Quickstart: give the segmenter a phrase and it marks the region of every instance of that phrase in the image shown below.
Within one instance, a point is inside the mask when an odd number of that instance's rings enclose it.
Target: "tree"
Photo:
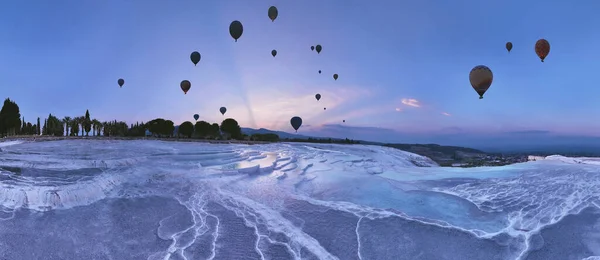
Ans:
[[[90,115],[88,110],[86,110],[85,117],[83,121],[83,127],[86,133],[86,136],[89,136],[89,132],[91,131],[91,122]]]
[[[17,133],[18,129],[21,125],[21,117],[19,108],[17,104],[13,100],[12,102],[8,97],[4,102],[4,103],[0,111],[0,136],[3,136],[5,134],[9,135],[13,135]]]
[[[35,126],[33,125],[29,122],[26,124],[27,134],[32,135],[33,135],[35,131],[34,132]]]
[[[237,121],[231,118],[226,118],[228,119],[223,120],[220,127],[221,131],[228,133],[233,139],[239,140],[243,138],[243,136],[241,132],[241,129]]]
[[[206,136],[210,135],[211,128],[211,124],[205,121],[199,121],[195,123],[194,131],[195,135],[201,138],[205,138]]]
[[[179,134],[181,134],[188,137],[190,139],[194,131],[194,125],[189,121],[184,121],[179,127]]]
[[[131,127],[127,133],[127,136],[137,136],[142,137],[146,135],[146,130],[147,126],[143,122],[141,123],[136,122],[136,125],[132,124]]]
[[[170,120],[166,120],[165,123],[165,129],[164,135],[169,136],[169,137],[173,136],[175,128],[174,123],[174,122]]]
[[[43,133],[41,130],[40,118],[38,116],[37,121],[37,130],[36,134],[39,135]]]
[[[220,128],[219,124],[215,123],[213,123],[210,128],[209,135],[213,137],[213,138],[220,137],[221,133],[220,132]]]
[[[118,121],[114,120],[114,121],[102,123],[103,127],[103,135],[106,136],[126,136],[129,131],[129,129],[126,123],[121,121]]]
[[[92,131],[93,129],[93,136],[99,135],[100,134],[99,127],[100,123],[97,119],[93,119],[92,121],[91,119],[91,123],[93,124]]]
[[[84,129],[84,121],[86,119],[82,116],[78,116],[73,119],[74,123],[75,126],[76,124],[76,128],[75,135],[78,136],[79,136],[80,130],[82,135],[83,135]]]
[[[251,135],[251,140],[260,141],[276,142],[279,141],[279,137],[277,134],[271,133],[268,133],[264,134],[255,134]]]
[[[46,121],[46,127],[45,125],[46,130],[46,134],[54,136],[63,136],[64,134],[64,128],[61,120],[51,114],[50,113]]]
[[[165,120],[161,118],[157,118],[148,122],[148,129],[153,135],[158,136],[160,137],[164,131]]]
[[[66,116],[62,119],[62,123],[67,127],[65,127],[66,131],[66,136],[69,136],[69,128],[71,121],[71,117],[67,116]]]
[[[71,122],[71,136],[78,136],[79,132],[79,127],[78,118],[74,118]]]
[[[42,127],[42,134],[44,135],[48,135],[49,133],[49,131],[47,129],[47,121],[46,118]]]
[[[154,135],[160,137],[164,136],[171,137],[174,133],[175,128],[174,123],[170,120],[165,120],[161,118],[157,118],[157,119],[152,120],[147,123],[148,126],[148,130]]]

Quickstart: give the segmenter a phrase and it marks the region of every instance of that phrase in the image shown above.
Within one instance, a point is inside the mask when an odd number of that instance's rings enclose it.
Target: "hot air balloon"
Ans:
[[[118,84],[121,88],[124,84],[124,81],[121,77],[119,80],[118,78]]]
[[[323,109],[326,110],[326,108]]]
[[[182,80],[180,84],[180,88],[183,90],[184,94],[187,94],[188,90],[189,91],[191,87],[191,82],[187,80]]]
[[[491,70],[486,66],[482,65],[479,65],[474,67],[471,71],[469,75],[469,79],[472,86],[475,91],[479,94],[481,100],[484,94],[488,89],[491,85],[493,80],[493,74]]]
[[[314,52],[315,47],[316,46],[312,46],[310,47],[312,52],[313,50]]]
[[[274,58],[277,54],[277,51],[276,50],[272,50],[271,53]]]
[[[290,122],[292,126],[296,131],[297,133],[297,131],[300,127],[302,124],[302,119],[300,117],[296,116],[295,116],[291,118]]]
[[[316,48],[317,53],[320,53],[322,49],[322,46],[320,45],[316,45],[315,50]]]
[[[320,100],[321,96],[320,94],[316,94],[315,97],[317,100],[318,102]]]
[[[550,49],[550,45],[548,41],[544,39],[541,39],[537,41],[535,45],[535,51],[538,56],[541,60],[541,62],[544,62],[544,60],[547,56],[549,53]]]
[[[321,74],[321,70],[319,70],[318,73]]]
[[[506,46],[506,48],[508,51],[509,53],[513,47],[513,44],[511,42],[507,42],[505,48]]]
[[[272,21],[273,23],[276,18],[277,18],[278,14],[278,10],[275,6],[271,6],[268,10],[268,16]]]
[[[194,114],[193,117],[196,121],[199,119],[199,115],[198,114]]]
[[[219,110],[222,115],[224,115],[225,114],[227,110],[226,107],[221,107]]]
[[[342,121],[345,123],[345,120]]]
[[[235,39],[235,42],[242,36],[243,32],[243,26],[241,22],[236,20],[230,24],[229,29],[231,37]]]
[[[334,81],[335,80],[339,79],[338,78],[338,74],[333,74]]]
[[[199,52],[195,51],[191,53],[190,58],[192,62],[193,62],[196,67],[197,63],[201,60],[201,54]]]

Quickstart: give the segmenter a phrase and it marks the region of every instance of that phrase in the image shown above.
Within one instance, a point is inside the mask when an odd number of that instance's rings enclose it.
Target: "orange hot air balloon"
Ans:
[[[544,39],[540,39],[536,42],[535,47],[535,51],[537,55],[541,60],[541,62],[544,62],[544,59],[548,56],[550,49],[550,45],[548,41]]]
[[[183,90],[184,94],[187,94],[188,90],[189,91],[191,87],[191,82],[187,80],[183,80],[180,84],[180,88]]]

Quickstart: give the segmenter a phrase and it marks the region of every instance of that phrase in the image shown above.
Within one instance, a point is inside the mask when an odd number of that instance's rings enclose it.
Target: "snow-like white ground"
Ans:
[[[600,252],[600,161],[592,158],[570,158],[552,155],[544,160],[501,167],[459,168],[441,168],[428,158],[391,148],[375,146],[316,144],[222,145],[151,141],[72,140],[47,142],[0,142],[0,259],[421,259],[596,259]]]

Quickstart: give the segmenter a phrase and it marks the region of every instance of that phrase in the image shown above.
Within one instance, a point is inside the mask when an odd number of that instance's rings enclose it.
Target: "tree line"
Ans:
[[[115,120],[102,122],[91,117],[88,109],[83,116],[71,117],[67,116],[60,118],[51,114],[42,122],[39,117],[34,123],[28,122],[21,116],[19,107],[16,102],[7,98],[4,102],[0,114],[0,136],[29,135],[68,136],[89,136],[126,137],[139,137],[150,136],[164,138],[174,138],[225,139],[267,141],[278,141],[279,137],[274,134],[257,134],[250,136],[245,135],[241,132],[241,128],[235,119],[229,118],[223,120],[221,124],[202,121],[194,123],[187,121],[176,127],[173,121],[161,118],[157,118],[147,122],[138,122],[129,125],[125,122]]]
[[[61,118],[51,114],[43,121],[38,117],[35,123],[28,122],[21,116],[19,107],[14,101],[6,98],[0,111],[0,137],[19,135],[73,136],[135,137],[141,137],[150,136],[162,138],[174,138],[221,139],[248,140],[274,142],[280,141],[280,137],[273,133],[246,135],[241,132],[241,128],[236,120],[232,118],[224,119],[221,124],[202,121],[194,123],[187,121],[176,127],[173,121],[161,118],[157,118],[147,122],[138,122],[129,125],[123,121],[101,121],[91,118],[88,110],[81,116],[72,117],[68,116]],[[336,139],[326,138],[286,139],[282,141],[293,142],[334,143],[357,144],[358,141],[347,139]]]
[[[345,144],[358,144],[361,142],[347,138],[343,139],[322,138],[314,138],[310,137],[306,139],[294,138],[288,138],[282,139],[283,141],[288,142],[299,142],[318,143],[324,143]]]

